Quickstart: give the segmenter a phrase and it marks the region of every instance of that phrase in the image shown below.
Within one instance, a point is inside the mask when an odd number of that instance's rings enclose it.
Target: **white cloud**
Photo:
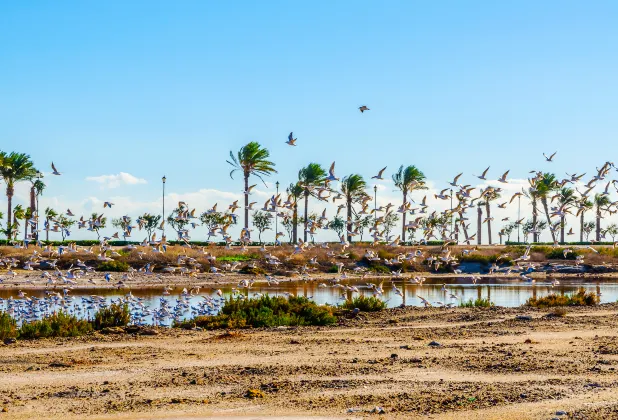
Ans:
[[[104,189],[106,188],[111,189],[116,188],[122,185],[130,185],[145,184],[148,182],[144,179],[138,178],[128,173],[121,172],[117,174],[96,176],[92,177],[87,177],[86,180],[95,182],[101,184],[101,188]]]

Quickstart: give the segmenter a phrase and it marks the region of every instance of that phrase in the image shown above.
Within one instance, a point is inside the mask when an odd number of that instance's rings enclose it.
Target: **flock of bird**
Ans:
[[[462,172],[455,176],[448,187],[433,196],[437,200],[456,200],[456,205],[446,210],[429,212],[426,195],[416,204],[412,199],[399,205],[391,204],[370,209],[371,196],[365,195],[358,200],[356,215],[373,215],[373,224],[370,228],[373,245],[384,244],[397,254],[392,258],[381,258],[370,248],[363,256],[369,261],[378,261],[390,267],[392,279],[402,276],[401,266],[406,262],[425,264],[432,270],[462,274],[458,268],[459,260],[450,247],[456,244],[471,245],[477,234],[469,235],[466,212],[481,200],[497,200],[504,192],[499,184],[509,184],[508,170],[496,179],[497,186],[488,185],[475,194],[476,186],[460,183]],[[16,276],[14,268],[39,271],[47,286],[53,287],[44,298],[30,298],[23,296],[5,301],[8,310],[26,320],[59,309],[85,315],[111,302],[99,296],[81,297],[78,301],[68,294],[79,278],[89,276],[89,283],[97,283],[92,274],[94,268],[78,259],[67,271],[61,271],[55,264],[65,253],[109,262],[120,256],[119,250],[109,245],[110,241],[121,237],[126,240],[145,228],[146,220],[141,217],[132,222],[130,216],[123,216],[123,232],[101,237],[99,246],[79,247],[74,244],[55,247],[37,242],[26,262],[13,258],[0,258],[0,268],[5,267],[7,277]],[[164,235],[152,234],[139,244],[125,247],[125,252],[135,252],[145,263],[140,269],[131,268],[117,280],[111,273],[104,273],[104,281],[122,287],[136,274],[153,275],[161,279],[165,273],[195,277],[200,273],[221,276],[238,271],[240,263],[218,264],[207,248],[191,246],[190,229],[201,225],[195,209],[181,200],[176,210],[176,221],[181,221],[183,228],[177,230],[178,240],[199,253],[195,256],[180,254],[174,263],[156,266],[153,257],[167,252],[168,244]],[[312,249],[326,250],[326,256],[339,272],[330,284],[320,283],[319,287],[342,287],[342,298],[348,293],[361,293],[357,286],[345,285],[340,282],[355,276],[368,276],[367,268],[344,262],[350,255],[345,251],[350,245],[348,239],[359,235],[360,221],[351,221],[338,243],[312,244],[299,239],[284,260],[291,260],[301,253],[307,262],[297,271],[304,280],[311,280],[311,274],[320,264]],[[177,319],[187,312],[198,315],[216,313],[223,300],[219,290],[216,296],[204,295],[200,303],[193,305],[184,297],[194,294],[185,290],[174,303],[162,296],[159,308],[145,307],[143,301],[128,294],[122,301],[130,305],[136,324],[151,316],[155,324],[171,319]],[[557,221],[549,226],[553,233],[559,229],[562,217],[576,210],[580,212],[597,184],[607,180],[611,170],[616,168],[612,162],[606,162],[586,184],[581,181],[585,174],[572,174],[557,183],[558,187],[578,183],[584,187],[577,200],[551,207],[549,216]],[[221,235],[227,249],[236,249],[240,252],[248,252],[252,229],[243,228],[236,240],[228,231],[238,218],[236,211],[241,208],[237,199],[226,208],[221,221],[208,229],[208,239]],[[422,232],[422,238],[416,242],[417,250],[397,252],[402,237],[388,234],[384,226],[386,217],[393,212],[414,216],[403,228]],[[516,274],[526,281],[534,281],[530,275],[537,267],[530,259],[530,246],[523,255],[515,256],[504,254],[490,269],[491,273]],[[333,190],[332,183],[339,181],[333,162],[322,185],[305,186],[319,201],[334,202],[344,199],[343,193]],[[261,209],[285,220],[290,218],[295,202],[290,194],[285,200],[280,193],[267,199]],[[533,194],[544,176],[543,171],[531,171],[528,191],[516,192],[497,207],[504,208],[524,194]],[[274,271],[284,262],[262,245],[260,259],[248,265],[259,264]],[[103,213],[88,218],[80,217],[76,228],[97,231],[103,226]],[[320,216],[308,221],[306,231],[313,236],[320,229],[330,229],[325,208]],[[60,218],[52,218],[43,222],[43,231],[64,231],[68,237],[70,228],[62,225]],[[439,254],[431,254],[420,247],[432,239],[445,241]],[[367,284],[368,291],[379,298],[384,292],[383,285]],[[27,249],[38,236],[32,234],[24,242],[15,242],[15,247]],[[475,177],[489,184],[490,166]],[[608,195],[611,187],[616,188],[617,180],[608,180],[602,195]],[[237,288],[251,289],[254,280],[241,280]],[[35,233],[38,225],[36,212],[28,222]],[[614,213],[618,203],[609,201],[606,212]],[[295,147],[297,140],[291,132],[286,143]],[[386,166],[371,179],[383,180]],[[276,232],[275,249],[280,243],[283,232]],[[475,253],[476,247],[462,250],[461,255]],[[403,292],[392,282],[393,293],[401,296]],[[499,265],[502,258],[513,261],[514,265]],[[242,193],[251,195],[256,185],[251,185]],[[546,162],[553,162],[556,152],[548,156],[544,154]],[[204,214],[219,213],[216,204]],[[52,175],[62,175],[52,162]],[[112,208],[115,204],[105,200],[103,208]],[[577,255],[576,265],[583,264],[583,255]],[[413,281],[422,286],[424,278],[414,277]],[[278,280],[266,274],[268,285]],[[424,298],[417,296],[426,307],[432,304]],[[346,202],[337,207],[337,216],[346,206]],[[164,218],[157,230],[164,231],[166,222]],[[445,288],[445,292],[454,300],[458,297]],[[250,202],[247,209],[254,209],[257,202]],[[475,284],[479,277],[472,275],[469,279]],[[56,291],[57,286],[63,286],[63,295]],[[232,293],[242,298],[243,294],[234,289]],[[368,107],[360,106],[360,112],[369,111]],[[550,197],[551,203],[558,197],[557,193]],[[66,216],[76,216],[68,208]],[[197,258],[205,258],[207,268]],[[482,223],[493,220],[489,215]],[[573,249],[564,249],[565,256]],[[514,223],[522,224],[523,218]]]

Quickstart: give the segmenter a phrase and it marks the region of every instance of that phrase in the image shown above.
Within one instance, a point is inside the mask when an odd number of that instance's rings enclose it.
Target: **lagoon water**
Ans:
[[[521,306],[530,297],[539,297],[552,293],[567,294],[576,292],[580,287],[600,295],[601,303],[618,301],[618,281],[611,279],[560,279],[560,284],[554,287],[547,281],[538,281],[534,283],[494,278],[485,278],[472,285],[469,278],[450,278],[446,279],[429,279],[421,286],[408,279],[354,279],[341,281],[340,285],[356,286],[362,294],[371,295],[372,291],[366,284],[383,282],[384,298],[390,308],[402,305],[422,306],[420,296],[437,305],[451,303],[457,305],[462,301],[486,298],[496,305],[508,307]],[[187,319],[199,314],[215,314],[222,299],[217,296],[216,289],[221,289],[224,297],[229,297],[236,285],[214,285],[201,288],[199,295],[182,295],[183,286],[178,286],[165,296],[163,288],[132,289],[132,313],[139,314],[140,323],[150,324],[154,322],[153,313],[165,308],[175,316],[158,316],[156,323],[168,326],[174,319]],[[18,319],[28,316],[32,319],[63,308],[83,318],[91,317],[97,309],[92,300],[92,296],[99,296],[101,305],[125,298],[130,289],[111,290],[95,289],[78,289],[69,291],[68,298],[63,302],[44,299],[47,303],[34,305],[17,296],[17,291],[0,289],[0,310],[12,311]],[[239,289],[240,293],[251,298],[257,293],[282,296],[288,294],[305,296],[320,304],[338,305],[346,298],[356,294],[340,286],[334,287],[329,282],[307,281],[283,281],[276,285],[269,286],[265,283],[256,283],[249,289]],[[35,302],[42,302],[47,291],[39,289],[22,289],[26,296],[42,299]],[[394,293],[392,282],[403,292],[403,297]],[[203,306],[209,297],[213,299],[210,308]],[[36,309],[26,315],[25,309]],[[320,283],[326,283],[330,287],[320,287]],[[62,295],[62,288],[54,290]]]

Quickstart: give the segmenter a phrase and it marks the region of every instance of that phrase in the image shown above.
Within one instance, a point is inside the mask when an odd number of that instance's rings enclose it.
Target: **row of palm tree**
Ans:
[[[7,153],[0,150],[0,176],[6,185],[7,207],[7,222],[5,231],[7,238],[12,238],[17,234],[16,227],[15,211],[13,208],[13,200],[16,184],[20,182],[27,181],[31,182],[30,199],[30,205],[26,211],[21,207],[18,208],[19,216],[31,218],[35,215],[37,207],[36,201],[43,192],[45,185],[40,178],[40,172],[37,171],[29,155],[15,152]],[[27,230],[30,223],[26,221],[24,234],[27,236]]]
[[[573,188],[561,187],[553,173],[545,173],[523,193],[530,199],[532,206],[532,221],[534,226],[538,225],[538,210],[541,205],[553,242],[557,242],[556,229],[552,226],[549,205],[550,196],[555,195],[560,206],[577,206],[580,219],[580,242],[584,240],[583,234],[584,216],[587,211],[596,208],[596,241],[600,240],[602,235],[601,220],[611,203],[607,195],[597,194],[594,199],[594,203],[577,196]],[[309,217],[309,199],[318,197],[318,188],[327,185],[327,172],[319,163],[310,163],[298,172],[298,181],[289,185],[287,192],[292,202],[293,240],[296,244],[298,237],[298,200],[304,199],[304,224],[303,240],[307,241]],[[230,152],[231,161],[227,162],[233,166],[231,177],[236,170],[243,173],[245,188],[245,217],[244,226],[248,228],[249,179],[253,174],[263,181],[262,177],[277,173],[274,163],[269,160],[269,151],[256,142],[250,142],[236,153]],[[365,197],[366,182],[361,175],[353,174],[342,179],[340,192],[346,201],[348,240],[351,232],[355,204]],[[409,195],[415,190],[426,189],[426,178],[422,171],[413,165],[407,166],[402,165],[392,177],[393,182],[402,194],[403,207],[407,204]],[[482,242],[482,224],[487,223],[488,242],[492,243],[492,228],[491,203],[501,197],[495,190],[484,195],[482,200],[477,203],[478,223],[476,238],[478,243]],[[566,215],[562,214],[560,218],[560,242],[565,242]],[[407,211],[402,211],[402,223],[401,240],[406,241],[406,219]],[[467,240],[469,233],[462,217],[457,222],[461,226]],[[533,237],[534,242],[539,242],[540,230],[534,228]],[[483,221],[483,206],[486,214]],[[454,230],[459,234],[459,226]]]

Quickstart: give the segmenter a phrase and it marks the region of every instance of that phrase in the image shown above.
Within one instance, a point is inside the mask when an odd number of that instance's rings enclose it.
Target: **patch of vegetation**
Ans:
[[[226,255],[218,257],[217,256],[217,261],[220,262],[241,262],[255,260],[260,258],[257,254],[237,254],[235,255]]]
[[[557,307],[547,314],[548,317],[565,317],[567,313],[567,312],[566,308],[562,307]]]
[[[530,297],[525,304],[527,306],[538,307],[542,308],[545,307],[568,306],[591,306],[599,304],[599,299],[596,293],[591,292],[587,293],[584,288],[580,288],[576,293],[564,295],[554,294],[553,293],[543,297],[538,298]]]
[[[18,337],[22,339],[34,339],[52,337],[74,337],[86,334],[92,330],[92,324],[85,320],[80,320],[76,317],[62,312],[43,318],[43,319],[25,323],[18,329]]]
[[[115,272],[125,272],[129,270],[129,266],[126,262],[115,260],[110,261],[105,261],[100,264],[97,268],[98,271]]]
[[[332,265],[327,271],[327,273],[333,273],[335,274],[339,272],[339,270],[337,266],[336,265]]]
[[[93,322],[93,326],[95,330],[100,330],[107,327],[124,327],[128,325],[130,321],[130,312],[127,304],[122,305],[118,304],[111,304],[110,306],[103,308],[96,312]]]
[[[387,306],[385,302],[378,298],[373,296],[367,297],[363,295],[360,295],[347,300],[342,304],[342,308],[351,310],[357,308],[364,312],[373,312],[380,311],[386,308]]]
[[[207,329],[232,328],[251,328],[286,326],[315,325],[321,326],[332,324],[336,322],[332,307],[317,304],[304,297],[291,297],[287,299],[283,297],[272,297],[267,295],[257,299],[230,298],[226,300],[220,314],[213,316],[201,316],[174,325],[185,329],[185,324],[192,325]]]
[[[571,252],[567,253],[566,257],[565,257],[563,248],[553,248],[544,254],[547,259],[558,259],[575,260],[579,254],[575,249]]]
[[[461,301],[459,305],[461,307],[465,307],[469,308],[474,307],[481,307],[485,308],[494,306],[494,302],[493,304],[489,299],[483,298],[478,298],[474,300],[471,299],[465,302]]]
[[[3,340],[7,338],[13,338],[17,337],[17,328],[15,319],[11,317],[8,313],[2,311],[0,314],[0,340]]]
[[[266,272],[263,268],[255,266],[251,267],[248,265],[243,267],[239,270],[240,275],[241,274],[254,275],[264,275],[267,273]]]

